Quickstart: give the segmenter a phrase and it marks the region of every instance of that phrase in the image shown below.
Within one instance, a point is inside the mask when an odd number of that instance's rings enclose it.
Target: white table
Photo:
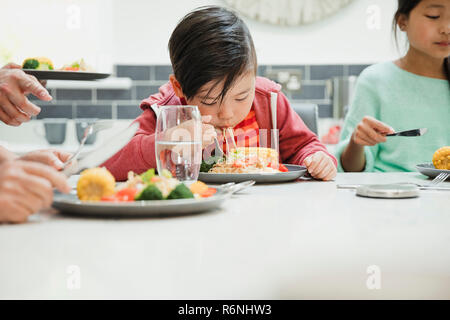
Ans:
[[[71,299],[88,298],[211,299],[291,299],[314,298],[339,299],[351,298],[362,299],[405,299],[450,298],[450,191],[422,191],[419,198],[403,200],[384,200],[356,197],[354,191],[337,189],[335,182],[314,182],[302,181],[280,185],[259,185],[231,198],[223,208],[209,213],[175,218],[109,219],[80,218],[45,212],[33,216],[26,225],[0,225],[0,298],[54,298]],[[424,182],[424,178],[416,173],[406,174],[338,174],[337,183],[377,183],[415,181]],[[368,289],[367,280],[370,284],[381,285],[381,289]]]

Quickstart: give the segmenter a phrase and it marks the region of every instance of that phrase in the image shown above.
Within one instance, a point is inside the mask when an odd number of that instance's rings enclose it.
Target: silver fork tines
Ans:
[[[450,175],[449,173],[441,173],[433,179],[434,180],[430,182],[429,186],[436,186],[440,184],[446,180]]]

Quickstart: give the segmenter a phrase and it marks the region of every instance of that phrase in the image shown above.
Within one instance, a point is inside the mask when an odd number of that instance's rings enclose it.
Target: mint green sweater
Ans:
[[[428,133],[420,137],[388,137],[386,143],[382,143],[372,147],[365,147],[366,166],[364,171],[371,172],[416,171],[415,165],[422,163],[431,162],[434,151],[443,146],[450,146],[450,87],[448,81],[415,75],[398,67],[392,62],[385,62],[368,67],[361,73],[356,86],[354,99],[346,117],[341,136],[341,141],[336,148],[336,155],[339,165],[339,171],[344,171],[340,160],[341,155],[348,143],[355,128],[365,115],[371,116],[389,125],[398,131],[420,128],[428,128]]]

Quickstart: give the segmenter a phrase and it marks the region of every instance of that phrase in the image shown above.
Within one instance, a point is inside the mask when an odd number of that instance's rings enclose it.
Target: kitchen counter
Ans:
[[[450,191],[421,191],[420,198],[397,200],[372,199],[357,197],[353,190],[336,189],[336,184],[359,183],[424,182],[426,178],[417,173],[392,173],[386,174],[364,173],[339,173],[336,182],[301,181],[276,185],[257,185],[233,196],[219,209],[206,213],[181,217],[161,218],[106,219],[66,216],[50,210],[33,215],[25,225],[0,225],[0,299],[81,299],[123,299],[133,298],[156,299],[302,299],[306,298],[333,299],[450,299]]]

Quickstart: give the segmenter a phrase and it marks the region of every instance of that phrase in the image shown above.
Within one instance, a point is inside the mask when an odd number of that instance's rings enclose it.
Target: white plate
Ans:
[[[441,173],[449,173],[450,175],[450,170],[442,170],[436,169],[432,163],[423,163],[425,164],[420,164],[416,165],[416,169],[422,174],[427,176],[431,178],[435,178],[437,176]],[[450,181],[450,177],[446,179]]]
[[[79,200],[75,192],[68,194],[63,194],[55,192],[53,203],[53,207],[64,213],[75,215],[105,217],[111,216],[118,217],[149,216],[173,216],[197,213],[208,211],[218,207],[231,195],[218,189],[217,193],[213,196],[208,198],[194,199],[164,200],[127,202],[118,203],[108,202],[84,202]]]
[[[223,183],[234,182],[236,183],[245,181],[252,180],[256,181],[256,183],[275,183],[293,181],[298,179],[307,173],[306,167],[302,166],[294,165],[290,165],[286,164],[287,169],[289,170],[288,172],[266,173],[242,173],[238,174],[220,173],[200,173],[198,179],[206,183]]]

